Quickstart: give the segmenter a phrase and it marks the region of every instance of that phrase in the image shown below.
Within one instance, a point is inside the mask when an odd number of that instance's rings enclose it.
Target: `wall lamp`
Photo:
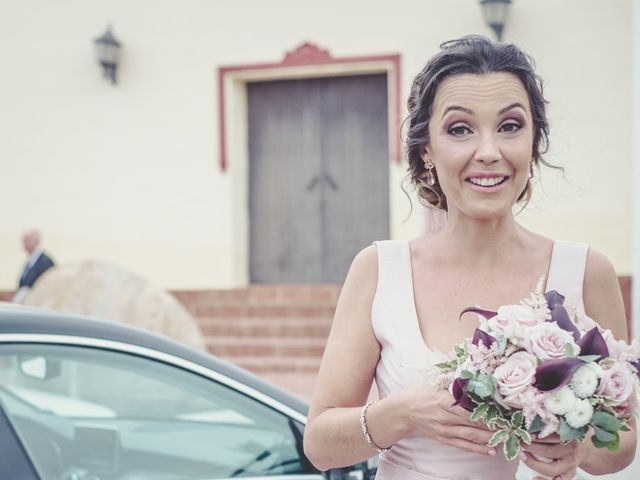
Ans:
[[[113,36],[111,24],[104,33],[99,37],[94,40],[95,52],[97,61],[102,67],[104,76],[110,80],[113,85],[117,84],[117,79],[116,75],[122,47],[121,43]]]
[[[480,3],[485,21],[495,33],[498,42],[502,40],[502,33],[508,14],[511,3],[511,0],[480,0]]]

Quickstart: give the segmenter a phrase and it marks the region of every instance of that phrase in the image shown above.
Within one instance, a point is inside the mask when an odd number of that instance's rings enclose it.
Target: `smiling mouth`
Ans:
[[[487,188],[496,186],[501,184],[508,180],[509,176],[498,176],[494,177],[469,177],[466,181],[480,187],[487,187]]]

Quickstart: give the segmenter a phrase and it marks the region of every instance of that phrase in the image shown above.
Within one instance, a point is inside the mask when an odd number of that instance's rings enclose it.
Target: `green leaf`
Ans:
[[[511,419],[511,424],[515,429],[520,428],[523,422],[524,418],[522,411],[515,411],[512,416]]]
[[[597,439],[604,443],[610,443],[614,441],[618,438],[618,434],[609,432],[598,427],[594,426],[593,428],[594,428],[595,435]]]
[[[457,356],[460,357],[465,357],[467,354],[466,349],[462,347],[459,345],[455,345],[454,349]]]
[[[620,430],[624,424],[612,414],[602,411],[596,411],[593,415],[589,423],[609,432],[614,433]]]
[[[492,393],[490,388],[483,382],[479,380],[470,380],[467,386],[468,390],[474,393],[483,399],[490,397]]]
[[[582,427],[578,429],[573,428],[567,423],[563,417],[561,417],[560,420],[559,434],[561,442],[568,442],[575,439],[581,439],[585,436],[587,431],[587,427]]]
[[[474,374],[468,370],[467,371],[466,369],[461,371],[460,376],[461,379],[470,379],[474,377]]]
[[[619,441],[619,437],[615,439],[611,442],[604,442],[600,440],[595,435],[591,437],[592,444],[597,448],[606,448],[613,452],[618,452],[620,445]]]
[[[536,416],[532,422],[528,430],[530,434],[531,433],[538,433],[542,431],[545,426],[545,422],[540,418],[542,417]]]
[[[489,447],[494,447],[505,441],[509,438],[509,430],[505,429],[501,429],[493,433],[487,445]]]
[[[501,429],[510,429],[511,425],[509,421],[505,419],[500,417],[497,417],[492,420],[492,425],[489,426],[493,427],[497,427]]]
[[[486,424],[490,424],[494,418],[496,418],[498,414],[498,412],[497,408],[493,405],[489,405],[488,411],[487,412],[484,418],[484,420]]]
[[[477,421],[483,419],[486,415],[489,408],[489,404],[485,403],[482,403],[477,406],[470,417],[471,422],[472,421]]]
[[[590,362],[594,362],[601,357],[598,355],[580,355],[582,356],[577,356],[577,358],[582,360],[588,363]]]
[[[517,436],[511,434],[504,445],[504,451],[506,459],[510,461],[516,458],[520,450],[520,444]]]
[[[575,357],[576,355],[573,345],[571,343],[567,343],[565,346],[565,356],[568,357]]]
[[[507,338],[504,336],[500,336],[498,339],[498,352],[499,356],[503,355],[506,349],[507,343]]]
[[[435,364],[436,367],[441,369],[450,370],[448,369],[453,369],[453,366],[450,364],[453,362],[441,362],[443,363],[439,363]]]
[[[529,444],[531,443],[532,439],[529,433],[525,430],[521,428],[519,428],[515,430],[515,434],[519,437],[521,441],[528,445]]]

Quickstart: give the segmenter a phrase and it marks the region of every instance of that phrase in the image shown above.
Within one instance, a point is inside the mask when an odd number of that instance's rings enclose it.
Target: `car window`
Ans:
[[[0,347],[0,402],[34,462],[43,480],[141,480],[194,480],[313,473],[312,469],[301,453],[299,426],[284,415],[250,397],[219,383],[180,368],[150,359],[124,353],[84,347],[34,344],[4,346]]]

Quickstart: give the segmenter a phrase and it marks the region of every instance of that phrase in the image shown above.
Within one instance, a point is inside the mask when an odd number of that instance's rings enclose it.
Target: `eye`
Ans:
[[[448,130],[447,133],[454,136],[463,136],[472,133],[471,129],[464,125],[459,124],[451,126]]]
[[[502,124],[499,129],[499,132],[509,133],[513,133],[518,131],[518,130],[522,128],[521,124],[518,122],[513,121],[509,121]]]

